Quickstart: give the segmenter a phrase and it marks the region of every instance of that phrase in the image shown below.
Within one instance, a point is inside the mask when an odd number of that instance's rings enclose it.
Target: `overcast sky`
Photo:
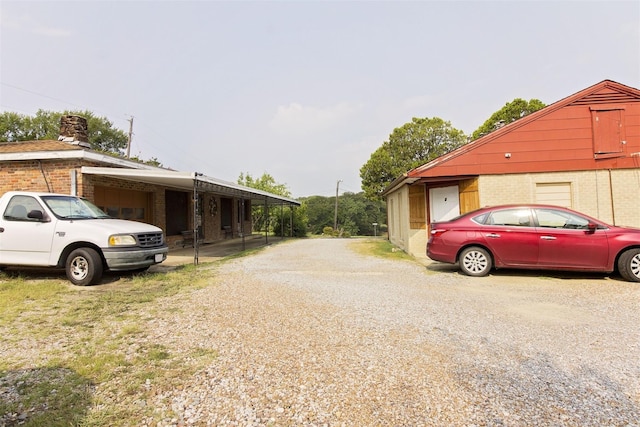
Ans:
[[[128,132],[130,117],[134,117],[131,154],[146,159],[157,158],[164,166],[235,182],[243,171],[257,178],[266,172],[290,189],[293,197],[335,194],[338,179],[341,191],[361,192],[360,168],[395,129],[415,117],[440,117],[469,135],[492,114],[514,98],[537,98],[548,105],[607,78],[640,89],[640,1],[630,1],[176,1],[0,1],[0,110],[32,115],[39,109],[55,111],[86,109],[113,122],[114,126]]]

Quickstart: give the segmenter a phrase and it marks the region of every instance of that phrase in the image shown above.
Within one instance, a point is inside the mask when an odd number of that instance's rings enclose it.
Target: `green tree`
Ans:
[[[306,237],[307,233],[307,219],[306,212],[307,208],[305,204],[301,204],[299,207],[281,206],[272,208],[272,223],[273,233],[278,236],[289,237]]]
[[[383,201],[367,199],[363,192],[357,193],[351,193],[347,192],[339,197],[338,206],[338,228],[347,232],[351,235],[374,235],[373,223],[379,224],[376,232],[380,230],[380,226],[386,222],[386,205]]]
[[[318,235],[323,234],[323,229],[326,227],[333,229],[335,209],[335,197],[313,196],[301,199],[301,202],[307,206],[308,229],[311,234]]]
[[[241,173],[237,181],[238,184],[243,186],[261,190],[267,192],[285,197],[291,197],[291,193],[285,184],[278,184],[272,176],[265,172],[260,178],[256,179],[252,177],[249,173]]]
[[[265,206],[252,206],[252,219],[254,231],[262,230],[267,233],[272,232],[277,235],[284,236],[288,234],[293,224],[293,236],[298,237],[304,237],[307,233],[307,227],[306,210],[303,205],[299,207],[285,206],[272,206],[265,210]],[[290,198],[291,194],[286,185],[277,183],[273,177],[267,173],[263,173],[261,177],[256,179],[249,174],[241,173],[237,181],[238,184],[248,187],[264,191],[281,196]]]
[[[73,111],[55,112],[43,110],[39,110],[34,116],[23,115],[11,112],[0,113],[0,140],[8,142],[53,139],[58,139],[60,127],[60,118],[64,115],[75,115],[83,117],[87,120],[89,143],[94,150],[123,155],[127,146],[128,136],[124,131],[113,127],[113,123],[104,117],[99,117],[88,111]]]
[[[413,118],[412,121],[394,130],[387,141],[372,154],[370,158],[360,169],[360,176],[362,180],[362,187],[367,198],[379,200],[382,192],[393,180],[410,170],[459,147],[465,143],[467,139],[464,133],[460,130],[453,128],[450,122],[437,118]]]
[[[474,140],[495,130],[503,126],[513,122],[527,115],[546,107],[546,105],[537,99],[532,99],[528,101],[520,98],[517,98],[512,101],[505,104],[505,106],[491,115],[477,130],[473,132],[472,137]]]

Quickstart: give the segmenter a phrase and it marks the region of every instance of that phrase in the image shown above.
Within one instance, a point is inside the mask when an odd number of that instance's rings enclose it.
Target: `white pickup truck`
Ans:
[[[11,191],[0,196],[0,269],[9,266],[48,267],[65,268],[67,277],[73,284],[82,286],[99,283],[104,271],[143,270],[166,259],[168,251],[163,232],[160,228],[144,223],[111,218],[86,199],[70,195]]]

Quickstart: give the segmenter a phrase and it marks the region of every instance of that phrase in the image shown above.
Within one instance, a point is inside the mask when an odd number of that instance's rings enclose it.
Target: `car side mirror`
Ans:
[[[598,227],[599,226],[595,223],[591,222],[590,221],[587,225],[588,232],[590,233],[594,233]]]

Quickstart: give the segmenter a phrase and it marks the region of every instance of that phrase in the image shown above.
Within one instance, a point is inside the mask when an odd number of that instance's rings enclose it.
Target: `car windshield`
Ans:
[[[109,218],[111,217],[96,206],[87,200],[72,196],[43,196],[42,199],[58,218],[65,219],[86,219]]]

